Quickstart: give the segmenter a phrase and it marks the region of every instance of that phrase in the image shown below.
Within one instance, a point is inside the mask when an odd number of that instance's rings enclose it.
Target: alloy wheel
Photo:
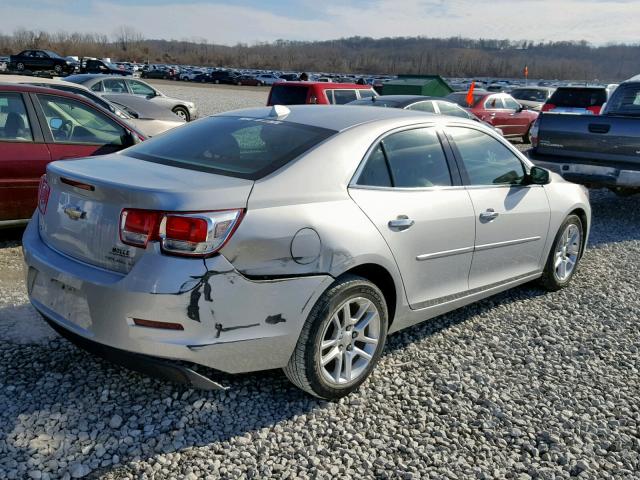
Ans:
[[[579,227],[574,224],[569,224],[563,232],[556,246],[554,261],[554,273],[557,279],[561,281],[567,280],[572,274],[577,263],[581,245],[581,233]]]
[[[374,303],[363,297],[349,299],[338,307],[333,314],[324,329],[318,355],[322,374],[326,382],[335,385],[342,385],[351,383],[357,380],[366,373],[369,365],[373,358],[380,337],[381,329],[380,313]]]

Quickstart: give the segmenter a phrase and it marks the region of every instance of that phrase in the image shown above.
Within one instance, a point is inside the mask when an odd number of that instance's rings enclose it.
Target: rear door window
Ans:
[[[102,81],[103,87],[105,92],[114,93],[128,93],[128,91],[125,80],[121,79],[107,79]]]
[[[380,186],[390,186],[398,188],[424,188],[436,186],[448,186],[452,185],[451,175],[442,145],[434,128],[417,128],[391,134],[384,138],[371,153],[358,179],[357,185]]]
[[[488,109],[503,109],[504,107],[503,101],[501,97],[495,96],[490,96],[485,102],[485,108]]]
[[[459,117],[467,119],[470,118],[469,113],[465,110],[457,105],[449,102],[441,101],[436,102],[441,114]]]
[[[330,103],[338,105],[343,105],[353,101],[358,100],[357,95],[355,90],[339,89],[332,90],[333,94],[333,99]]]
[[[423,101],[421,102],[415,103],[409,106],[407,109],[431,113],[436,113],[433,103],[434,102],[428,101]]]
[[[372,97],[376,96],[376,94],[374,91],[366,89],[360,89],[356,91],[359,93],[359,97],[363,99],[371,98]]]
[[[29,120],[23,99],[21,94],[16,93],[0,92],[0,142],[4,141],[13,142],[32,142],[33,138]]]
[[[512,98],[506,97],[502,99],[506,108],[512,110],[517,110],[520,108],[520,104]]]
[[[272,105],[293,105],[306,104],[308,93],[308,86],[295,85],[277,84],[272,87],[270,103]]]
[[[225,116],[216,116],[200,120],[179,131],[170,131],[126,150],[127,155],[147,161],[207,172],[254,180],[264,177],[312,148],[336,132],[332,130],[288,122],[260,118]]]

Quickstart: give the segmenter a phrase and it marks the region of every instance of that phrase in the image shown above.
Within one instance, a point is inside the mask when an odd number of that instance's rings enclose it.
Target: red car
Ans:
[[[533,124],[538,117],[538,113],[532,110],[528,110],[509,95],[504,93],[495,93],[484,91],[479,92],[476,90],[473,94],[472,106],[467,105],[467,92],[456,92],[449,95],[446,98],[453,101],[466,108],[482,120],[501,130],[506,138],[521,137],[525,143],[530,143],[530,131]]]
[[[278,105],[321,104],[345,104],[363,98],[368,98],[378,95],[370,85],[365,85],[346,83],[295,81],[293,82],[283,82],[275,83],[271,88],[268,99],[267,106]]]
[[[0,227],[16,225],[27,222],[36,208],[39,179],[45,172],[48,163],[57,160],[105,154],[120,150],[145,139],[144,135],[134,129],[116,116],[79,96],[58,90],[34,86],[11,84],[0,85]]]

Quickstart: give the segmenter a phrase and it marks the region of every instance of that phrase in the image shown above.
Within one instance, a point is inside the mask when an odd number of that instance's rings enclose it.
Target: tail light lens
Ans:
[[[238,209],[213,212],[193,213],[179,213],[132,209],[126,209],[121,212],[120,227],[120,237],[122,242],[129,245],[145,248],[149,241],[160,241],[162,252],[171,254],[191,256],[208,256],[220,250],[232,235],[242,219],[243,210]]]
[[[540,118],[536,119],[531,128],[530,133],[531,144],[533,148],[537,148],[538,144],[538,139]]]
[[[544,112],[550,111],[556,108],[556,105],[548,103],[546,103],[542,106],[541,111]]]
[[[595,115],[599,115],[601,110],[601,107],[599,106],[589,106],[591,107],[587,107],[587,110],[591,112]]]
[[[131,209],[126,209],[122,211],[120,221],[120,239],[125,244],[145,248],[148,242],[158,239],[158,227],[160,220],[160,212],[147,210]]]
[[[46,212],[47,207],[50,194],[50,187],[48,183],[46,178],[46,174],[41,176],[39,184],[38,193],[38,209],[43,216]]]
[[[192,214],[165,214],[160,226],[159,233],[161,240],[161,247],[164,252],[180,255],[198,256],[209,255],[214,253],[224,246],[239,224],[242,216],[243,210],[230,210],[217,212]]]

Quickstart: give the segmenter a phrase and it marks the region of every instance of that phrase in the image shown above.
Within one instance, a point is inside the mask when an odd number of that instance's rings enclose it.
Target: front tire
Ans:
[[[284,372],[291,382],[301,389],[317,397],[329,400],[336,400],[356,390],[368,377],[380,358],[386,339],[388,324],[388,310],[383,294],[375,285],[363,278],[353,275],[345,275],[334,283],[318,300],[311,311],[304,325],[295,349]]]
[[[185,107],[177,106],[172,109],[172,110],[174,114],[188,122],[190,121],[190,116],[188,111]]]
[[[582,220],[576,215],[569,215],[565,220],[558,231],[544,269],[540,282],[543,287],[550,291],[556,291],[568,286],[577,269],[582,253],[584,238]]]
[[[522,139],[523,143],[528,144],[532,143],[531,142],[531,138],[530,131],[531,133],[532,123],[528,128],[526,132],[522,137]]]
[[[63,71],[63,69],[61,65],[55,65],[54,68],[54,70],[57,75],[61,75]]]

